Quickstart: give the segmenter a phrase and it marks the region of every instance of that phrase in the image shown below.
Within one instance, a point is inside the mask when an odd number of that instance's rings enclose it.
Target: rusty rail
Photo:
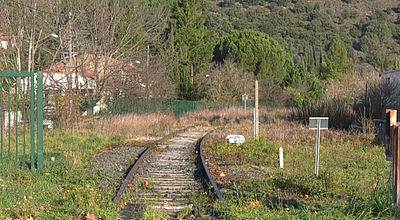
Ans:
[[[205,162],[204,156],[203,153],[203,146],[202,146],[204,139],[212,132],[209,132],[204,136],[200,142],[200,144],[199,148],[201,160],[202,164],[207,176],[209,181],[213,187],[215,193],[218,199],[218,200],[222,200],[223,198],[218,187],[213,178]]]

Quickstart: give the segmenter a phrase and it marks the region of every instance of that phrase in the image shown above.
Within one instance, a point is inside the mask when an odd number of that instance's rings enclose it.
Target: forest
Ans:
[[[400,5],[395,1],[336,0],[332,1],[280,0],[162,0],[158,1],[148,0],[45,1],[10,0],[3,2],[0,15],[1,39],[9,42],[9,47],[1,47],[0,69],[5,69],[52,72],[52,67],[69,59],[81,60],[88,57],[97,57],[89,64],[75,62],[74,69],[86,69],[92,72],[95,88],[91,93],[126,98],[160,98],[194,100],[240,100],[242,94],[253,94],[253,79],[257,78],[260,82],[260,100],[302,107],[325,98],[330,85],[343,82],[342,78],[364,79],[368,75],[400,68],[399,62],[400,36]],[[80,91],[69,86],[62,89],[74,95],[82,95]]]

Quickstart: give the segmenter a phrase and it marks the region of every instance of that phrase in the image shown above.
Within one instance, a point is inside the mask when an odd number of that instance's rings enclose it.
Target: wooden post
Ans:
[[[400,128],[398,125],[394,125],[394,130],[394,135],[392,136],[393,142],[393,168],[392,166],[393,174],[393,191],[392,197],[393,195],[393,201],[396,207],[400,207],[400,149],[399,143],[400,141]]]
[[[386,159],[392,161],[392,200],[396,207],[400,206],[400,145],[399,147],[400,139],[400,128],[397,124],[397,111],[388,109],[386,111],[386,121],[385,128],[386,142],[385,140]]]
[[[398,159],[397,156],[397,154],[393,154],[392,161],[392,202],[395,204],[397,204],[397,172],[396,167],[395,165]],[[390,137],[389,141],[390,145],[393,150],[392,152],[396,152],[397,148],[397,136],[399,135],[395,135],[395,130],[398,131],[398,127],[397,125],[394,125],[390,126]]]
[[[392,161],[393,159],[393,148],[392,144],[391,133],[391,126],[397,124],[397,112],[396,110],[386,109],[386,115],[385,134],[386,135],[385,142],[385,148],[386,160]]]

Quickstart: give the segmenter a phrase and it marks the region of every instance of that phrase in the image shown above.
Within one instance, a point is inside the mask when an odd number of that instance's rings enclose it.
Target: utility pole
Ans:
[[[255,138],[256,140],[259,134],[259,114],[258,110],[259,106],[258,97],[259,96],[258,93],[258,81],[256,78],[255,83]]]

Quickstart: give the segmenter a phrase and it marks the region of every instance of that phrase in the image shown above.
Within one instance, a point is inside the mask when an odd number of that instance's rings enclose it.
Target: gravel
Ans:
[[[92,161],[95,166],[95,171],[102,173],[108,177],[104,182],[105,183],[98,187],[102,189],[119,186],[122,180],[126,175],[129,171],[130,168],[135,162],[139,156],[147,148],[142,146],[123,146],[114,148],[106,152],[100,154],[95,157]]]

